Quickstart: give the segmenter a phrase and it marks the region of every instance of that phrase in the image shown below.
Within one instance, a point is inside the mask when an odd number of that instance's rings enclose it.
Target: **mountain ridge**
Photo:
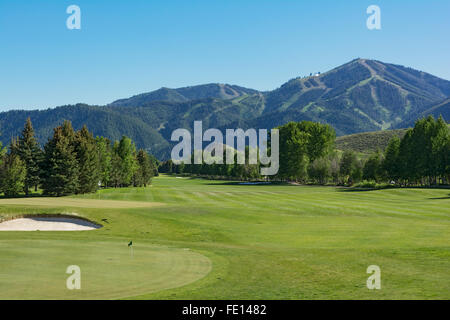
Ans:
[[[105,106],[92,106],[80,104],[38,111],[12,111],[0,113],[0,123],[1,141],[5,143],[20,133],[26,117],[30,116],[35,127],[40,143],[45,143],[51,132],[51,128],[66,119],[71,120],[76,128],[85,122],[95,135],[102,135],[112,139],[119,139],[121,134],[129,135],[137,144],[162,158],[169,156],[171,131],[178,128],[192,129],[194,120],[202,120],[205,128],[212,127],[221,129],[230,128],[272,128],[290,121],[310,120],[332,125],[339,136],[362,132],[375,131],[398,127],[426,113],[429,109],[450,97],[450,81],[404,66],[385,63],[380,61],[358,58],[323,73],[291,79],[278,88],[264,92],[234,85],[215,83],[173,89],[164,88],[115,101]],[[432,109],[432,112],[447,111],[449,106],[445,104]]]
[[[145,103],[157,101],[178,102],[186,102],[192,100],[198,100],[210,98],[231,99],[239,97],[243,95],[257,93],[257,90],[241,87],[241,86],[217,83],[211,83],[207,84],[184,87],[174,89],[165,87],[149,92],[136,95],[129,98],[120,99],[112,102],[107,106],[138,106]]]

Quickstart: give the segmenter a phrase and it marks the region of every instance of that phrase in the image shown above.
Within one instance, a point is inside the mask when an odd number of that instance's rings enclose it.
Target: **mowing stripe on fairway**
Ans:
[[[140,208],[155,207],[164,205],[163,203],[157,202],[134,201],[112,200],[103,200],[76,198],[57,198],[44,197],[40,198],[28,198],[6,199],[0,199],[0,205],[11,205],[34,206],[59,207],[68,207],[91,208]]]

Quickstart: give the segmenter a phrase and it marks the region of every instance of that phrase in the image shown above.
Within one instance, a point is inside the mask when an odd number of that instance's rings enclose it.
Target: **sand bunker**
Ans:
[[[0,224],[0,231],[75,231],[92,230],[101,228],[101,226],[83,219],[63,217],[28,217],[26,218],[20,218],[2,222]]]

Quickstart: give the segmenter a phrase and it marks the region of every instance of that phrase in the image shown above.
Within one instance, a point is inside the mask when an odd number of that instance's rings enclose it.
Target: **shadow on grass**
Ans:
[[[208,185],[220,185],[239,186],[255,186],[253,187],[262,186],[296,186],[285,182],[255,182],[235,181],[222,181],[224,182],[210,183],[205,184]]]
[[[429,198],[431,200],[446,200],[450,199],[450,193],[447,197],[443,197]]]
[[[340,186],[342,187],[337,187],[337,191],[340,192],[365,192],[382,190],[389,189],[394,189],[397,187],[389,187],[371,188],[362,188],[352,187],[348,187]]]
[[[365,192],[381,190],[392,189],[428,189],[426,190],[433,189],[438,189],[436,190],[445,189],[449,189],[449,187],[447,186],[435,186],[421,187],[415,186],[409,187],[387,186],[382,186],[384,187],[373,188],[369,188],[347,187],[338,187],[337,190],[339,192]],[[450,193],[447,197],[443,197],[429,198],[431,200],[441,200],[450,199]]]

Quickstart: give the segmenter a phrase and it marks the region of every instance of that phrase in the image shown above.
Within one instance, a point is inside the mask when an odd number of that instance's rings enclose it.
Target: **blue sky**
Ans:
[[[34,0],[0,0],[0,110],[45,108],[80,102],[91,104],[105,104],[117,99],[164,87],[177,87],[215,82],[234,84],[262,90],[272,90],[292,78],[318,71],[325,71],[359,57],[369,58],[406,65],[450,80],[450,1],[358,0],[353,1],[219,0],[109,0],[38,1]],[[370,31],[366,27],[366,9],[373,3],[381,8],[381,30]],[[67,30],[66,25],[66,8],[73,3],[81,8],[81,30]]]

